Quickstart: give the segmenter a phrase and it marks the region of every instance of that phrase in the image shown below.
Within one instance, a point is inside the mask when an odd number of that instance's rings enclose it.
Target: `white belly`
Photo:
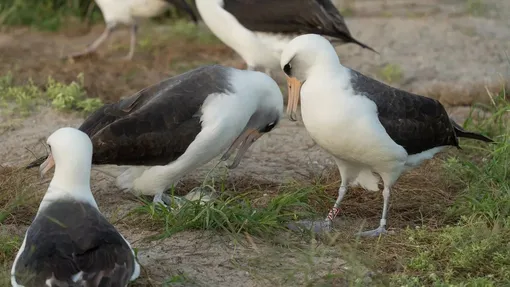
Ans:
[[[170,5],[166,2],[161,0],[131,0],[132,4],[131,5],[131,14],[135,17],[151,18],[159,15],[166,11]]]
[[[100,9],[106,22],[113,22],[125,24],[132,24],[135,17],[148,18],[156,16],[164,12],[169,6],[166,2],[159,0],[95,0]]]

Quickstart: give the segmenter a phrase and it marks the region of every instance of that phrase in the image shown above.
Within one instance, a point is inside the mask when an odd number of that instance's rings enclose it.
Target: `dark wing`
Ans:
[[[216,65],[199,68],[163,81],[145,89],[132,96],[117,103],[108,105],[89,117],[79,128],[90,136],[94,146],[93,159],[93,164],[140,165],[157,165],[166,164],[176,159],[185,152],[187,148],[201,130],[200,115],[200,108],[206,98],[211,94],[228,92],[230,88],[228,80],[228,68]]]
[[[386,131],[395,142],[405,148],[408,154],[416,154],[435,147],[449,145],[458,147],[458,140],[454,132],[454,128],[446,111],[442,105],[437,100],[409,93],[389,86],[366,76],[356,71],[351,70],[351,82],[355,91],[375,102],[377,106],[379,119]]]
[[[112,225],[93,207],[89,204],[70,201],[60,201],[51,204],[37,216],[27,232],[25,250],[19,258],[15,268],[17,282],[25,286],[45,286],[45,281],[53,276],[56,281],[71,283],[72,276],[83,271],[83,281],[101,280],[104,276],[106,280],[121,280],[115,286],[125,286],[134,269],[135,259],[128,245]]]
[[[246,28],[253,31],[262,32],[292,34],[318,34],[335,38],[340,42],[348,43],[352,42],[371,50],[373,49],[353,38],[343,18],[336,7],[328,0],[225,0],[223,8],[234,16]]]

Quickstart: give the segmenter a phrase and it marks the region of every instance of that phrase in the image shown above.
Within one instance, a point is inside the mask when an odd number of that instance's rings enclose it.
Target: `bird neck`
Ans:
[[[82,163],[80,164],[75,161],[69,162],[59,163],[55,165],[55,170],[53,178],[50,183],[50,187],[54,187],[63,190],[73,190],[77,188],[82,189],[90,189],[90,175],[91,165]]]

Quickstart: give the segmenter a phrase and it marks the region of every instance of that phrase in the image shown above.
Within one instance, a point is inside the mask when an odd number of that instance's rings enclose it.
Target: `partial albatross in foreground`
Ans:
[[[119,24],[122,24],[130,26],[131,39],[129,53],[123,58],[126,60],[131,60],[135,51],[137,31],[138,31],[137,18],[151,18],[160,15],[168,9],[172,5],[184,10],[189,14],[194,22],[197,23],[197,17],[192,9],[185,0],[95,0],[102,13],[106,26],[104,32],[92,43],[84,50],[80,52],[68,55],[67,57],[72,58],[86,55],[92,53],[109,37]]]
[[[286,44],[298,35],[312,33],[324,35],[335,44],[350,43],[355,43],[362,47],[375,51],[371,48],[355,39],[351,34],[343,18],[336,7],[332,4],[331,0],[200,0],[196,0],[197,8],[203,20],[213,33],[222,41],[238,53],[246,63],[249,70],[257,68],[264,68],[266,73],[270,74],[270,71],[279,69],[280,56]]]
[[[140,267],[128,241],[104,218],[99,210],[90,188],[90,178],[92,151],[91,141],[85,133],[73,128],[61,128],[53,133],[46,142],[50,145],[52,156],[42,166],[49,166],[49,160],[54,161],[55,173],[43,198],[35,218],[26,233],[22,244],[16,256],[11,271],[11,283],[13,287],[23,286],[27,287],[36,286],[127,286],[128,282],[136,279],[140,273]],[[43,168],[41,176],[49,169]]]
[[[386,226],[390,189],[404,171],[418,166],[424,161],[430,159],[438,152],[449,146],[459,147],[458,137],[470,138],[487,142],[493,141],[482,135],[466,131],[460,126],[450,119],[444,107],[436,100],[406,92],[386,85],[341,65],[335,50],[327,40],[319,35],[310,34],[300,36],[292,40],[282,53],[281,66],[288,78],[289,94],[287,112],[291,120],[296,120],[296,111],[300,98],[303,122],[312,139],[333,156],[339,169],[342,180],[337,200],[324,222],[312,227],[317,230],[323,227],[330,228],[331,222],[339,212],[339,205],[349,186],[358,184],[368,190],[377,191],[380,177],[384,183],[383,195],[384,201],[382,215],[378,229],[360,233],[361,235],[374,236],[386,232]]]
[[[237,154],[230,168],[235,168],[250,145],[265,133],[270,132],[277,124],[283,114],[283,98],[277,83],[267,75],[260,72],[242,70],[216,65],[202,67],[160,82],[116,103],[105,105],[87,118],[79,129],[91,137],[94,148],[92,163],[97,164],[145,166],[129,168],[117,178],[117,184],[120,188],[130,190],[136,194],[155,195],[154,201],[161,203],[163,192],[167,190],[183,176],[216,157],[226,150],[221,160],[226,160],[238,149]],[[38,166],[43,159],[39,159],[29,164],[28,168]],[[152,166],[146,170],[146,166]]]

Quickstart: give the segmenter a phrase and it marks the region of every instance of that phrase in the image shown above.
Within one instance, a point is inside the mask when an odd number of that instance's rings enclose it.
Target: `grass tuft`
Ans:
[[[41,199],[42,194],[38,192],[39,188],[38,184],[34,182],[34,178],[23,169],[8,168],[0,166],[0,286],[10,286],[10,278],[9,274],[12,263],[21,244],[25,227],[29,225],[36,212]]]
[[[5,115],[10,116],[17,115],[26,116],[32,113],[37,107],[48,103],[57,110],[62,111],[78,111],[87,114],[92,112],[103,105],[102,101],[98,98],[87,98],[86,93],[83,87],[84,79],[83,74],[79,74],[77,78],[77,82],[74,81],[69,84],[61,83],[56,81],[50,76],[44,88],[37,87],[30,79],[27,84],[19,85],[15,85],[13,79],[12,74],[9,73],[0,77],[0,104],[3,108],[0,115]]]
[[[255,191],[233,195],[223,190],[218,198],[205,203],[198,200],[194,201],[187,201],[178,208],[167,209],[160,206],[154,206],[151,202],[147,202],[134,211],[134,215],[146,214],[159,228],[162,232],[159,238],[167,237],[184,230],[215,230],[237,235],[247,233],[259,237],[271,236],[285,229],[285,223],[299,218],[308,217],[312,214],[312,209],[308,203],[315,196],[311,188],[302,188],[288,192],[280,193],[261,204],[260,198],[260,192]]]

